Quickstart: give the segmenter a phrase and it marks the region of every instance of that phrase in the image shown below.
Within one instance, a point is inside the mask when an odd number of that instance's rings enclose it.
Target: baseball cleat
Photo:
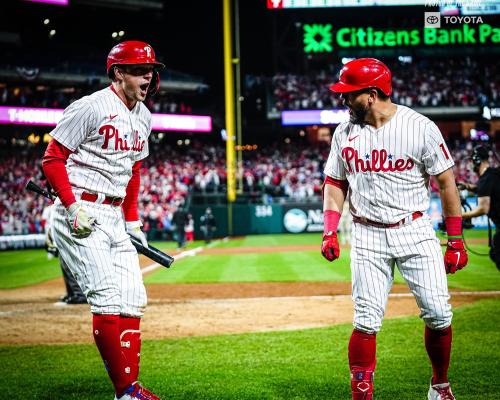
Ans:
[[[449,383],[445,383],[432,385],[432,380],[431,383],[428,393],[428,400],[455,400],[455,398],[451,390],[450,384]]]
[[[141,400],[161,400],[160,398],[148,390],[137,383],[135,383],[129,387],[122,396],[118,398],[115,395],[115,400],[132,400],[136,399]]]
[[[88,304],[88,303],[85,297],[72,296],[68,296],[66,300],[65,301],[66,304]]]
[[[61,307],[67,306],[68,305],[73,305],[88,304],[87,300],[83,297],[71,296],[63,296],[59,301],[54,303],[54,306]]]

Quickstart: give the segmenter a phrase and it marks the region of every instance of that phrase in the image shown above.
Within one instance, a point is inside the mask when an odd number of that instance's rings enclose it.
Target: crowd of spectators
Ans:
[[[140,207],[140,216],[146,231],[150,232],[150,237],[155,238],[165,237],[172,232],[172,217],[175,210],[188,204],[190,191],[196,191],[202,193],[215,193],[225,191],[225,159],[223,147],[203,146],[196,144],[182,149],[151,143],[150,148],[150,156],[144,161],[141,172]],[[3,156],[0,162],[0,234],[6,235],[15,234],[41,233],[44,231],[43,210],[48,204],[48,200],[25,190],[26,183],[30,178],[44,186],[45,182],[41,169],[41,151],[28,152],[25,147],[22,154]]]
[[[205,145],[196,142],[189,146],[169,146],[151,143],[150,155],[143,163],[141,172],[140,207],[140,216],[150,237],[156,239],[165,238],[173,231],[172,220],[173,214],[178,207],[188,206],[191,193],[206,194],[225,194],[226,187],[225,148],[221,146]],[[328,156],[328,145],[314,146],[306,144],[284,143],[271,145],[245,153],[241,178],[244,193],[257,196],[264,202],[293,201],[321,201],[321,188],[324,177],[322,173],[324,164]],[[25,190],[25,184],[31,178],[43,185],[44,181],[40,166],[42,154],[38,151],[1,157],[0,166],[0,234],[6,235],[13,234],[42,233],[44,229],[43,210],[47,205],[48,201]],[[450,144],[452,155],[456,163],[455,172],[457,181],[476,183],[477,175],[472,172],[469,160],[473,144],[469,142]],[[434,192],[438,191],[435,182],[431,179],[431,187]]]
[[[411,62],[386,62],[393,73],[393,89],[392,100],[396,103],[410,107],[419,106],[473,106],[496,105],[500,104],[500,69],[497,63],[493,63],[489,60],[474,59],[469,57],[457,59],[428,59]],[[336,79],[335,75],[340,69],[342,65],[332,65],[330,69],[304,75],[290,74],[277,74],[268,80],[271,90],[272,103],[269,108],[273,111],[309,109],[323,109],[341,107],[342,103],[338,96],[334,96],[329,87]]]
[[[41,178],[41,174],[39,166],[40,158],[38,154],[25,155],[17,154],[12,156],[1,159],[0,166],[0,234],[8,235],[11,234],[26,234],[43,232],[42,213],[47,203],[46,199],[25,190],[25,186],[28,180],[33,177]]]
[[[146,231],[150,232],[150,237],[157,237],[162,232],[167,233],[173,230],[173,214],[177,208],[187,206],[189,202],[189,194],[194,191],[205,193],[212,193],[222,190],[222,184],[225,188],[225,159],[223,147],[203,146],[199,143],[195,143],[191,146],[185,146],[181,149],[161,144],[150,144],[150,156],[144,160],[141,172],[140,209],[140,215]]]
[[[263,193],[265,201],[272,201],[276,198],[282,198],[300,201],[316,199],[320,196],[323,177],[322,171],[324,162],[327,158],[329,150],[328,146],[322,145],[313,146],[309,145],[284,144],[280,145],[268,146],[246,155],[243,163],[242,178],[244,191]]]
[[[38,85],[13,85],[0,88],[0,105],[27,107],[58,108],[65,108],[74,101],[84,96],[94,92],[99,88],[93,87],[79,87],[73,86],[61,87]],[[181,96],[177,96],[161,92],[156,95],[146,99],[145,104],[151,112],[156,113],[181,114],[190,114],[193,112],[192,107],[187,100]]]

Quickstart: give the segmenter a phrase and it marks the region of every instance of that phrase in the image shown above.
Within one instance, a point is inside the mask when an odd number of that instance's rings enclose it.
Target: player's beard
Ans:
[[[362,104],[353,104],[350,108],[350,122],[354,124],[362,125],[366,124],[366,116],[369,110],[369,106],[367,104],[366,106]]]

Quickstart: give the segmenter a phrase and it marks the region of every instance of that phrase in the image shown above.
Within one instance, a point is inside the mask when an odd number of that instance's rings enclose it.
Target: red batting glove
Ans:
[[[462,239],[452,238],[454,239],[448,239],[447,247],[444,258],[445,268],[447,274],[454,274],[458,270],[463,269],[467,264],[468,260],[468,256]]]
[[[340,250],[338,241],[337,234],[333,232],[329,232],[323,236],[323,240],[322,245],[321,252],[324,258],[331,262],[340,257]]]
[[[462,236],[462,216],[448,216],[445,220],[448,238],[447,248],[445,253],[444,260],[446,272],[447,274],[451,273],[452,274],[465,267],[468,261],[467,253],[464,247]]]

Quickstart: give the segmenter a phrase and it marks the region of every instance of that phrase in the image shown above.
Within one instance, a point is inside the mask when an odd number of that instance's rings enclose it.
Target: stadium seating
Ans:
[[[172,215],[178,205],[187,203],[190,193],[209,194],[224,194],[226,189],[225,148],[221,146],[208,146],[195,142],[190,146],[172,146],[161,143],[151,143],[150,156],[145,160],[141,171],[140,214],[145,229],[155,238],[167,237],[171,229]],[[295,201],[320,200],[323,177],[322,170],[329,151],[328,146],[315,146],[295,143],[289,144],[276,143],[246,154],[241,175],[244,193],[255,194],[270,201]],[[49,202],[24,190],[26,182],[30,179],[45,184],[40,166],[42,151],[28,148],[14,156],[3,156],[0,162],[0,234],[4,235],[43,232],[42,212]],[[475,182],[477,177],[471,170],[467,159],[472,147],[471,142],[455,145],[451,150],[456,164],[455,169],[456,181]],[[431,179],[432,190],[437,193],[437,187]]]
[[[394,102],[411,107],[416,106],[428,107],[435,106],[471,106],[498,105],[500,101],[500,71],[497,63],[493,63],[489,60],[464,57],[457,59],[427,59],[410,63],[402,63],[398,61],[386,62],[393,72],[393,93],[392,97]],[[328,70],[324,70],[307,75],[285,74],[278,74],[267,80],[271,88],[271,96],[274,102],[270,106],[276,110],[325,109],[343,106],[339,97],[334,97],[327,87],[335,81],[335,75],[342,65],[334,65]]]
[[[65,108],[74,101],[84,96],[92,93],[99,88],[87,86],[84,87],[71,85],[63,87],[48,86],[42,85],[19,85],[11,84],[0,89],[0,105],[31,107],[56,108]],[[194,111],[185,96],[159,93],[154,97],[147,99],[145,103],[150,111],[156,113],[183,114],[190,114]]]

